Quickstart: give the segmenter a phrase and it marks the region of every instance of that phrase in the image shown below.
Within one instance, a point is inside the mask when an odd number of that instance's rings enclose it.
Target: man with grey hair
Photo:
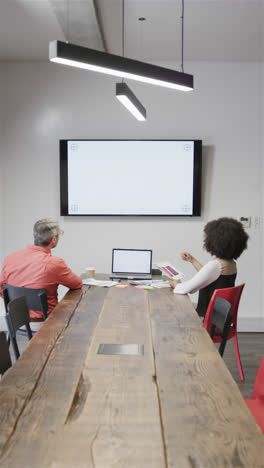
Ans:
[[[71,289],[77,289],[82,287],[82,281],[80,277],[73,273],[69,267],[65,264],[64,260],[51,254],[51,249],[56,247],[60,237],[63,233],[56,221],[49,219],[43,219],[36,222],[33,229],[34,245],[28,245],[27,248],[14,253],[6,257],[4,261],[0,277],[0,294],[2,297],[2,288],[3,284],[9,284],[15,286],[38,289],[39,288],[45,288],[47,294],[48,304],[48,313],[49,315],[58,303],[57,291],[60,284]],[[44,319],[41,311],[30,311],[30,316],[32,321],[40,321]]]
[[[51,219],[43,219],[38,221],[34,224],[33,230],[34,242],[35,245],[44,246],[46,246],[45,247],[49,245],[52,239],[58,239],[61,234],[62,236],[63,232],[60,228],[57,222]]]

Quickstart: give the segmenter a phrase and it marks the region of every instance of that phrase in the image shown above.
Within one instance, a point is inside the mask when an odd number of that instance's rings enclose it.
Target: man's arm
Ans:
[[[78,289],[82,287],[82,280],[79,276],[72,272],[72,271],[66,264],[63,259],[61,259],[57,257],[57,259],[56,266],[54,270],[54,274],[56,274],[56,281],[57,283],[67,287],[70,289]]]

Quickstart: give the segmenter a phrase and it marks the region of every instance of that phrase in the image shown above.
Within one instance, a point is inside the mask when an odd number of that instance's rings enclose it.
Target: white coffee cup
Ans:
[[[94,278],[95,276],[95,267],[89,267],[85,268],[87,278]]]

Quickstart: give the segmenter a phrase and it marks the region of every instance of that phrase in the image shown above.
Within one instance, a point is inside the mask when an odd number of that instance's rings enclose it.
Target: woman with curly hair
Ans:
[[[247,247],[248,236],[240,222],[232,218],[224,217],[208,222],[204,229],[204,247],[214,258],[203,266],[188,251],[181,254],[183,260],[190,262],[197,271],[193,278],[182,283],[177,280],[170,280],[170,284],[176,294],[181,294],[194,293],[199,290],[199,296],[198,300],[197,311],[200,316],[204,316],[213,293],[215,289],[221,289],[234,286],[237,273],[236,260]]]

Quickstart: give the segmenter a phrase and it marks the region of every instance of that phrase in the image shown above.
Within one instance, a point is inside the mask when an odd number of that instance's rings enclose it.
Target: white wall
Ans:
[[[4,93],[7,97],[6,107],[0,112],[5,114],[3,125],[6,150],[1,155],[3,166],[2,172],[4,196],[3,211],[0,215],[2,223],[4,255],[23,247],[32,240],[32,226],[35,220],[44,217],[54,217],[59,219],[65,234],[54,254],[63,257],[76,273],[81,273],[86,265],[93,264],[98,272],[109,272],[111,264],[111,251],[112,247],[153,248],[155,261],[168,259],[177,264],[182,249],[189,250],[203,262],[210,258],[202,249],[202,230],[205,223],[210,219],[222,216],[247,216],[256,217],[263,216],[261,158],[261,99],[260,65],[252,63],[195,63],[185,66],[186,71],[195,74],[195,93],[182,93],[130,82],[129,85],[148,110],[148,119],[146,123],[140,123],[133,119],[114,97],[116,79],[48,63],[5,63],[7,78],[5,86],[0,82],[0,95]],[[99,138],[202,139],[204,147],[203,190],[202,218],[187,219],[177,218],[59,218],[59,140],[62,138]],[[237,283],[247,282],[240,310],[240,317],[263,317],[263,300],[261,278],[263,268],[262,251],[262,230],[256,229],[254,221],[249,233],[251,238],[248,250],[238,261],[239,273]],[[184,264],[185,272],[192,273],[191,266]]]
[[[4,199],[4,177],[3,173],[4,169],[4,122],[6,110],[6,88],[5,69],[4,64],[0,63],[0,263],[1,265],[4,258],[4,253],[3,236],[4,232],[3,228],[4,224],[4,218],[3,213],[5,200]],[[1,316],[4,313],[2,300],[0,300],[0,330],[6,327],[5,322]]]
[[[3,204],[4,206],[3,197],[3,165],[4,143],[4,119],[6,107],[5,96],[5,83],[4,68],[0,62],[0,121],[0,263],[2,263],[3,257]]]
[[[264,238],[263,234],[264,218],[264,192],[263,188],[264,172],[264,88],[263,86],[264,72],[263,53],[262,55],[262,61],[259,68],[259,81],[260,85],[259,88],[260,90],[259,99],[261,103],[261,108],[259,117],[260,125],[260,133],[259,137],[261,150],[261,155],[260,162],[261,160],[260,170],[262,186],[261,195],[261,209],[259,221],[261,237],[261,243],[260,256],[262,265],[260,278],[260,282],[262,294],[261,298],[262,320],[262,326],[264,330],[264,290],[263,286],[264,282]],[[263,21],[259,24],[259,36],[260,46],[259,50],[262,51],[264,50],[264,28],[262,27]],[[260,19],[264,18],[264,5],[262,1],[260,12]]]

